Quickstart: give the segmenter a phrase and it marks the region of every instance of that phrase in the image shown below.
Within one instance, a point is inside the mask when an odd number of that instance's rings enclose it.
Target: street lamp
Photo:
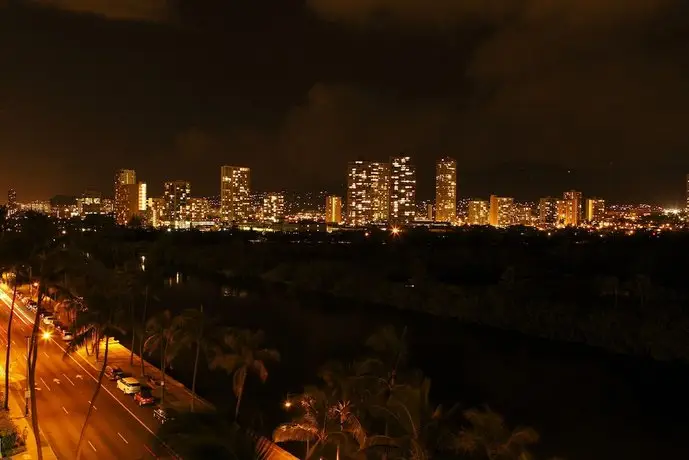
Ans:
[[[52,333],[48,331],[44,331],[42,335],[42,339],[47,341],[47,340],[51,339],[52,335]]]

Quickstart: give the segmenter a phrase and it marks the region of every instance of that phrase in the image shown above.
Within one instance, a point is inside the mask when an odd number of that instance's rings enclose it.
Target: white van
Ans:
[[[141,389],[140,382],[136,378],[132,377],[126,377],[118,380],[117,383],[117,388],[121,390],[125,394],[134,394],[138,393]]]

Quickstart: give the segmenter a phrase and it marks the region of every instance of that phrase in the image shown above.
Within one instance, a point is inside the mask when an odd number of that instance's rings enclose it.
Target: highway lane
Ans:
[[[39,344],[39,354],[36,372],[37,400],[41,430],[60,460],[73,458],[82,425],[95,387],[99,369],[94,368],[92,364],[78,356],[64,357],[64,346],[59,335],[50,340],[41,340]],[[106,381],[99,395],[83,447],[83,459],[107,458],[146,459],[155,458],[152,447],[156,445],[154,433],[158,426],[150,408],[139,408],[130,397],[117,390],[114,382]],[[30,335],[33,314],[18,303],[12,333],[13,340],[11,374],[26,375],[26,336]],[[9,310],[8,304],[6,308],[0,308],[0,326],[3,330],[0,334],[4,340]],[[7,304],[9,299],[0,292],[0,300]]]

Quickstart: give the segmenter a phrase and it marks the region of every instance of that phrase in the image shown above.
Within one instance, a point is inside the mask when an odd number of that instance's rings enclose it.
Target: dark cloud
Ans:
[[[87,173],[83,156],[95,151],[108,158],[99,165],[107,182],[120,162],[138,169],[154,191],[162,180],[181,177],[191,180],[196,193],[217,193],[217,167],[222,164],[245,164],[253,168],[253,181],[259,189],[335,187],[345,181],[345,162],[360,157],[380,159],[405,151],[417,159],[422,187],[431,190],[433,160],[441,155],[457,156],[470,195],[486,195],[499,189],[501,193],[539,195],[537,179],[514,182],[503,164],[548,165],[543,171],[562,171],[563,189],[570,187],[568,170],[598,170],[585,185],[594,194],[608,171],[630,180],[617,182],[621,198],[641,184],[638,174],[657,172],[668,183],[665,195],[683,193],[681,174],[689,170],[687,126],[689,122],[689,4],[680,0],[432,0],[307,0],[308,10],[296,1],[271,2],[271,8],[252,3],[207,0],[167,2],[122,0],[118,2],[35,0],[55,8],[92,14],[59,14],[47,8],[4,18],[0,7],[0,43],[13,43],[13,65],[0,74],[0,91],[4,91],[0,146],[27,158],[34,150],[50,161]],[[176,15],[180,20],[174,26],[151,24]],[[645,187],[638,196],[654,196],[655,190]],[[674,168],[679,179],[666,175]]]
[[[315,11],[328,19],[359,24],[370,24],[382,19],[388,19],[409,24],[424,24],[428,26],[436,26],[440,24],[459,24],[478,21],[484,21],[499,24],[506,22],[528,22],[549,23],[555,25],[566,23],[573,25],[582,24],[587,26],[623,22],[645,18],[673,4],[676,0],[562,0],[556,1],[542,0],[437,0],[430,2],[419,0],[307,0],[307,4]]]
[[[30,0],[33,4],[79,13],[95,14],[110,19],[121,20],[165,22],[171,20],[174,16],[173,2],[169,0]]]

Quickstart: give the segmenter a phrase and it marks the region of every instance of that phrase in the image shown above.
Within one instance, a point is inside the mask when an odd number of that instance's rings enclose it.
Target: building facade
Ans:
[[[178,229],[189,228],[191,216],[190,201],[190,182],[182,180],[165,182],[164,187],[164,220],[168,222],[169,227]]]
[[[563,200],[570,202],[567,206],[568,211],[566,215],[565,224],[567,226],[579,226],[582,222],[582,211],[583,207],[582,198],[582,193],[578,191],[572,190],[563,193]]]
[[[558,225],[558,199],[553,197],[544,197],[539,200],[539,225],[546,227],[554,226]]]
[[[285,217],[285,201],[283,193],[275,192],[277,193],[266,193],[264,196],[261,211],[261,221],[268,223],[273,223],[282,222]]]
[[[390,163],[390,201],[389,222],[396,224],[405,224],[414,220],[416,216],[416,169],[409,156],[400,156],[398,157],[392,157]]]
[[[86,189],[83,193],[81,197],[77,199],[78,204],[80,209],[80,213],[82,216],[98,214],[101,214],[102,210],[102,196],[100,192],[96,190],[90,189]]]
[[[376,222],[380,223],[387,222],[389,215],[390,189],[390,165],[385,163],[357,160],[348,163],[347,184],[347,223],[352,226],[361,226]]]
[[[369,165],[369,181],[371,208],[371,217],[370,221],[376,223],[385,223],[389,221],[390,203],[390,163],[372,162]]]
[[[456,222],[457,196],[457,161],[451,158],[446,157],[437,161],[436,165],[435,186],[435,221],[440,222],[448,222],[452,223]]]
[[[249,221],[251,217],[250,171],[249,167],[231,166],[221,166],[220,205],[220,209],[221,219],[225,225],[245,223]]]
[[[514,199],[511,197],[500,197],[495,195],[491,195],[490,200],[490,211],[489,224],[493,226],[502,227],[510,226],[515,224],[514,211]]]
[[[605,217],[605,200],[596,198],[591,198],[586,200],[586,220],[591,223],[598,222],[602,222]]]
[[[8,189],[7,211],[7,215],[10,216],[14,214],[18,211],[18,207],[17,196],[16,190],[12,189]]]
[[[489,225],[490,205],[489,201],[483,200],[470,200],[467,205],[467,225]]]
[[[342,199],[340,196],[330,195],[326,197],[325,210],[325,220],[326,224],[334,224],[336,225],[342,223]]]
[[[202,197],[190,197],[189,202],[189,217],[192,224],[194,223],[207,222],[211,220],[212,212],[212,208],[210,202],[208,198]]]
[[[137,202],[138,198],[137,194],[138,190],[136,184],[136,174],[134,170],[128,169],[121,169],[116,172],[114,180],[114,210],[116,223],[119,225],[126,225],[130,220],[136,209],[132,204]]]

